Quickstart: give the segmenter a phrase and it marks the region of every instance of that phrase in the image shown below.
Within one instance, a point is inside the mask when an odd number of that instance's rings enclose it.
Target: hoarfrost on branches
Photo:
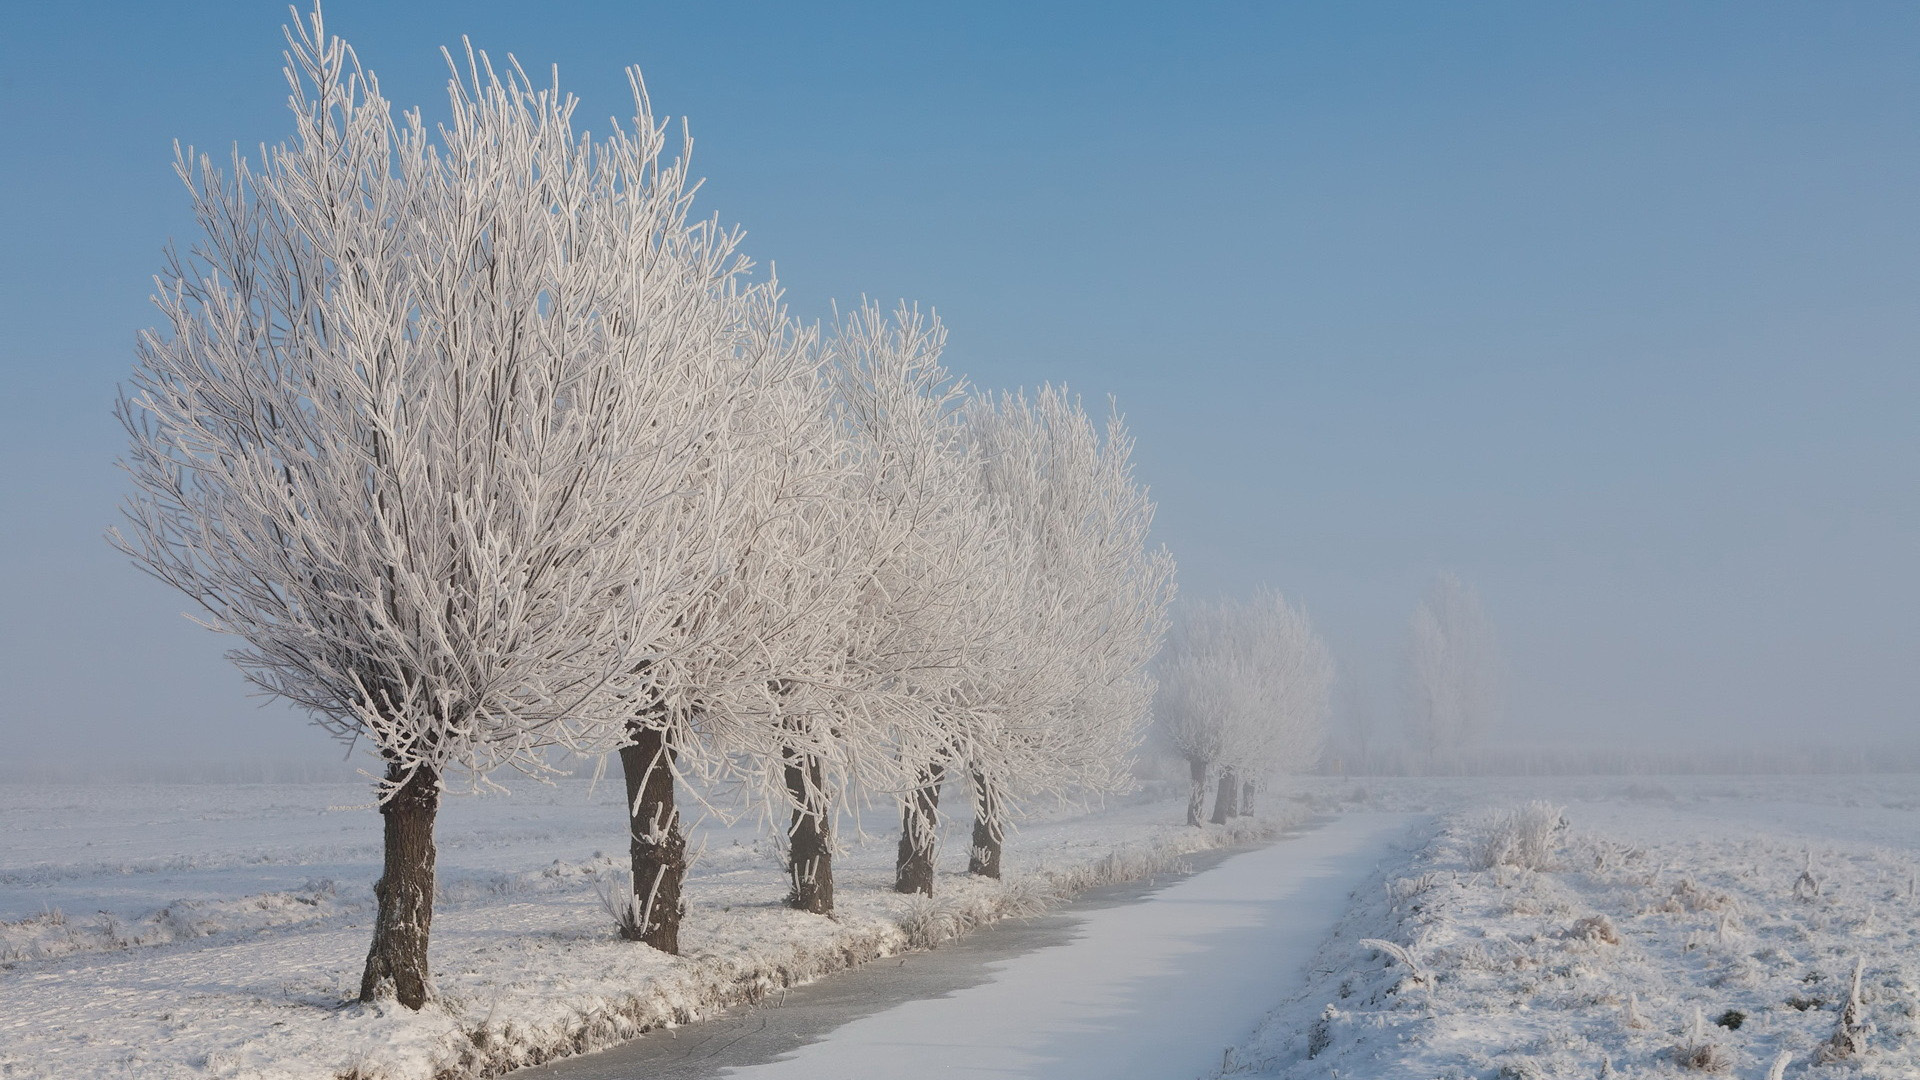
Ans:
[[[732,233],[691,220],[685,156],[672,162],[636,71],[634,123],[595,141],[572,130],[574,100],[470,49],[449,85],[451,120],[431,131],[416,110],[396,120],[375,79],[315,13],[288,32],[293,140],[222,170],[188,150],[177,159],[205,239],[189,254],[171,252],[156,295],[167,327],[141,337],[137,367],[118,410],[132,441],[126,464],[136,486],[117,545],[201,605],[205,625],[243,640],[232,656],[253,683],[302,707],[334,735],[368,741],[388,765],[380,786],[390,854],[364,996],[395,980],[406,1005],[424,1001],[434,807],[449,771],[476,783],[502,764],[541,773],[548,746],[578,743],[627,716],[676,614],[722,570],[706,533],[667,526],[705,510],[685,481],[740,387],[730,346],[733,283],[745,268]],[[379,955],[398,934],[407,958]]]

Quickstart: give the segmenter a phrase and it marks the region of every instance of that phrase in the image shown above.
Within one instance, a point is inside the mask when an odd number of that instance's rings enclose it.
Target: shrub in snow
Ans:
[[[1468,853],[1467,863],[1470,868],[1482,870],[1503,866],[1539,871],[1551,869],[1560,834],[1565,827],[1563,810],[1546,802],[1535,800],[1514,808],[1491,815],[1481,826],[1478,839]]]
[[[1621,940],[1612,921],[1604,913],[1578,919],[1567,932],[1568,938],[1596,944],[1619,945]]]

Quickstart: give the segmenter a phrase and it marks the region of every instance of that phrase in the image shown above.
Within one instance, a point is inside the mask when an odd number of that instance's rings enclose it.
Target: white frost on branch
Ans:
[[[980,704],[999,704],[983,711],[973,764],[992,787],[991,806],[1004,813],[1015,800],[1041,795],[1056,799],[1124,789],[1131,781],[1130,759],[1148,723],[1154,683],[1146,670],[1164,635],[1174,573],[1170,554],[1148,542],[1155,506],[1132,472],[1133,441],[1116,411],[1101,429],[1065,389],[1046,386],[1035,392],[981,396],[968,405],[968,430],[983,472],[982,493],[1008,539],[1008,557],[1002,573],[1014,592],[1007,604],[1013,619],[1001,627],[1001,656],[976,678]]]
[[[129,524],[113,538],[149,571],[195,598],[207,626],[243,640],[233,656],[253,683],[302,707],[336,736],[368,739],[398,774],[457,768],[476,778],[503,764],[539,772],[545,746],[579,743],[631,711],[638,671],[657,661],[673,617],[721,571],[710,533],[671,524],[711,510],[685,481],[737,394],[733,286],[745,267],[733,234],[690,220],[685,157],[663,162],[664,137],[636,72],[634,122],[594,141],[572,130],[573,99],[470,51],[450,85],[451,121],[431,131],[414,111],[399,119],[345,44],[325,38],[317,16],[290,35],[289,79],[298,134],[254,165],[236,154],[227,172],[187,150],[178,159],[206,239],[189,254],[171,253],[156,296],[166,327],[141,337],[138,365],[118,411],[131,436]]]

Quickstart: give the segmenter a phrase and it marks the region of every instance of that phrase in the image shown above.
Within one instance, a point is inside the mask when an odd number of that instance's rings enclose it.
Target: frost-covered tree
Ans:
[[[675,573],[707,584],[685,594],[654,651],[660,656],[638,673],[642,693],[625,722],[601,733],[600,750],[616,746],[627,785],[632,893],[619,907],[622,934],[676,953],[687,854],[674,781],[685,777],[699,793],[742,782],[766,804],[789,800],[785,758],[798,747],[813,756],[822,785],[841,787],[884,754],[867,749],[885,741],[891,728],[871,710],[844,706],[869,688],[848,679],[848,644],[861,633],[852,608],[868,573],[871,508],[860,498],[848,440],[830,418],[833,400],[820,375],[816,333],[787,319],[776,285],[767,281],[735,293],[719,362],[734,391],[712,418],[712,438],[689,466],[677,514],[658,522],[667,531],[644,542],[687,558]],[[844,709],[829,728],[812,722],[832,706]],[[796,731],[830,736],[796,744]]]
[[[1433,764],[1455,755],[1485,735],[1498,724],[1503,711],[1505,671],[1496,636],[1476,591],[1453,574],[1443,572],[1411,617],[1408,659],[1410,701],[1409,732],[1413,743]]]
[[[931,857],[940,786],[950,763],[965,758],[983,721],[972,688],[1007,657],[1012,591],[1006,539],[985,507],[977,459],[967,441],[961,413],[966,387],[939,363],[946,332],[937,319],[903,305],[890,318],[869,301],[839,317],[827,345],[838,403],[836,413],[854,445],[861,501],[875,512],[863,527],[871,559],[852,622],[862,633],[847,649],[853,683],[886,691],[885,698],[858,707],[894,717],[894,732],[883,742],[901,772],[896,783],[874,787],[898,795],[904,823],[895,885],[903,891],[932,891]],[[799,758],[792,838],[796,896],[820,893],[819,873],[801,868],[831,865],[820,801],[832,792],[815,792],[811,751]]]
[[[945,374],[937,366],[940,326],[906,310],[890,322],[869,304],[840,320],[819,352],[813,331],[794,328],[765,291],[747,312],[744,350],[753,389],[728,427],[733,449],[701,485],[718,493],[716,512],[725,516],[725,573],[674,626],[681,643],[649,675],[659,705],[643,722],[635,746],[660,746],[667,763],[703,783],[744,782],[759,804],[784,817],[792,906],[819,914],[833,911],[833,823],[852,797],[905,791],[919,784],[934,730],[935,698],[951,679],[970,627],[988,618],[966,592],[984,581],[982,551],[992,550],[967,495],[953,486],[968,475],[955,461]],[[636,837],[665,833],[671,852],[685,850],[659,797],[637,799]],[[635,858],[636,909],[657,920],[678,917]],[[684,863],[668,868],[676,883]]]
[[[456,775],[476,784],[501,765],[540,772],[546,747],[582,741],[630,716],[675,615],[706,584],[685,551],[662,551],[662,535],[698,548],[705,540],[661,524],[684,513],[689,462],[708,447],[732,386],[723,379],[727,306],[713,301],[737,269],[730,236],[687,222],[684,172],[660,161],[661,138],[641,93],[634,126],[594,142],[572,131],[573,100],[472,53],[450,85],[451,120],[434,131],[413,111],[396,120],[376,81],[315,14],[288,34],[295,138],[225,172],[188,152],[179,160],[205,239],[188,254],[172,253],[157,292],[166,328],[145,335],[120,414],[131,436],[129,527],[114,537],[143,567],[195,599],[207,626],[242,639],[234,658],[254,684],[303,708],[334,735],[368,744],[385,762],[378,789],[387,849],[362,999],[392,994],[414,1009],[431,997],[427,947],[433,892],[433,823],[442,789]]]
[[[1201,824],[1207,786],[1217,768],[1219,780],[1214,820],[1220,823],[1237,813],[1245,782],[1278,769],[1307,767],[1323,744],[1334,674],[1332,658],[1302,609],[1287,603],[1279,593],[1262,589],[1246,599],[1192,603],[1180,610],[1156,667],[1160,691],[1154,709],[1165,739],[1190,765],[1192,785],[1187,818],[1190,825]]]
[[[1043,386],[1035,395],[1007,394],[976,399],[968,410],[968,428],[984,477],[982,492],[1008,543],[1002,574],[1012,589],[993,645],[1001,651],[965,687],[978,720],[968,761],[975,814],[970,871],[998,878],[1008,818],[1023,800],[1040,795],[1056,799],[1123,789],[1130,782],[1129,761],[1149,718],[1154,685],[1146,669],[1163,636],[1174,582],[1171,556],[1148,542],[1154,505],[1132,473],[1132,439],[1116,412],[1102,430],[1064,389]]]

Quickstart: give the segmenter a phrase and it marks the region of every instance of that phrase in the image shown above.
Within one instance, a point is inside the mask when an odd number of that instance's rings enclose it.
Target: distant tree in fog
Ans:
[[[1189,604],[1177,614],[1155,671],[1160,684],[1154,710],[1164,737],[1189,764],[1192,784],[1187,823],[1200,825],[1207,785],[1217,769],[1219,782],[1214,819],[1221,822],[1239,812],[1244,782],[1278,769],[1309,767],[1321,751],[1334,676],[1332,657],[1301,608],[1289,605],[1279,593],[1262,589],[1249,598]]]
[[[1410,742],[1433,763],[1449,759],[1488,734],[1501,720],[1504,707],[1505,669],[1495,635],[1476,590],[1451,573],[1442,573],[1411,616],[1408,661],[1410,708],[1408,719]]]

